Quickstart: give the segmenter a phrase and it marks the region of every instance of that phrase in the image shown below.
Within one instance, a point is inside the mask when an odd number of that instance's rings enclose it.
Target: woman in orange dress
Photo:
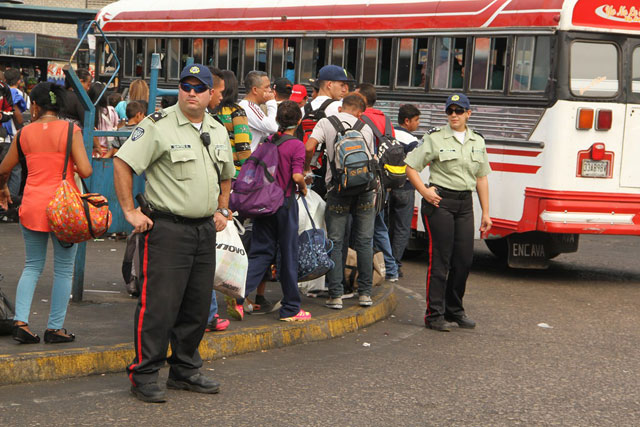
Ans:
[[[19,143],[25,158],[28,173],[24,189],[22,204],[19,211],[20,223],[25,243],[25,266],[17,287],[13,337],[21,343],[40,343],[40,337],[32,332],[28,325],[31,304],[37,282],[45,265],[48,240],[51,234],[54,252],[54,277],[51,301],[51,309],[44,337],[45,343],[71,342],[76,338],[63,328],[71,287],[72,277],[77,246],[63,247],[51,231],[46,214],[46,208],[61,182],[61,172],[64,166],[69,122],[60,119],[58,115],[64,103],[64,88],[45,81],[34,87],[31,92],[33,122],[20,131]],[[80,129],[74,124],[71,154],[68,165],[66,179],[75,187],[73,176],[75,170],[82,177],[91,176],[92,169],[84,146]],[[20,161],[16,138],[0,166],[0,207],[5,207],[11,201],[6,182],[11,170]]]

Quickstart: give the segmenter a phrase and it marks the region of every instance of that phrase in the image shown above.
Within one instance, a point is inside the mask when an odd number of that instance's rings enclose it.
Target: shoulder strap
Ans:
[[[345,129],[338,117],[334,116],[329,116],[331,117],[327,117],[327,119],[338,133],[340,134],[344,134],[345,133]]]
[[[62,180],[64,181],[66,177],[68,163],[71,152],[73,133],[73,123],[69,122],[68,123],[67,144],[63,171],[62,176]]]
[[[312,109],[311,102],[308,103],[303,106],[304,112],[304,117],[306,117],[313,111]]]
[[[365,123],[359,120],[350,128],[357,131],[362,131],[362,130],[364,127]],[[375,127],[374,125],[373,127]]]
[[[356,129],[357,130],[361,130],[364,126],[364,124],[367,124],[371,129],[378,142],[383,135],[382,134],[377,127],[369,117],[364,115],[361,115],[360,119],[356,124],[357,126],[359,122],[361,124],[360,129]],[[355,125],[354,128],[355,129]]]
[[[385,115],[385,136],[389,137],[389,138],[393,137],[393,131],[392,133],[393,127],[391,121],[389,117]]]
[[[278,139],[274,142],[272,138],[272,142],[277,146],[279,146],[283,143],[290,140],[299,139],[294,136],[286,134],[281,134]]]
[[[335,100],[330,98],[330,99],[325,100],[321,105],[316,111],[320,111],[324,112],[329,105],[335,101]]]

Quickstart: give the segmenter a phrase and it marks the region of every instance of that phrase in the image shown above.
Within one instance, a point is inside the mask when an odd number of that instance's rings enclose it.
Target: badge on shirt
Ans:
[[[144,132],[144,128],[140,127],[137,127],[132,131],[131,136],[131,140],[134,141],[135,141],[143,136]]]
[[[190,149],[192,148],[191,144],[180,144],[178,145],[171,145],[171,150],[177,150]]]

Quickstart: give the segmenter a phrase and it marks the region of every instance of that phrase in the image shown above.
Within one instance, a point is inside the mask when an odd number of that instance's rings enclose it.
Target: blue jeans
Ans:
[[[333,241],[333,249],[331,253],[331,258],[335,264],[335,268],[329,271],[326,276],[326,281],[330,298],[340,297],[344,294],[343,280],[344,272],[343,251],[347,251],[348,241],[345,245],[345,232],[350,213],[354,219],[351,230],[354,249],[357,253],[358,285],[358,291],[360,295],[371,295],[373,268],[373,240],[375,215],[374,193],[370,191],[356,196],[339,197],[334,189],[328,193],[325,214],[328,237]]]
[[[384,211],[381,211],[375,218],[374,228],[373,245],[376,252],[381,250],[385,263],[386,277],[391,278],[396,278],[398,275],[398,266],[392,252],[388,228],[384,220]]]
[[[389,204],[389,227],[392,252],[398,266],[400,266],[402,257],[410,239],[411,229],[411,225],[414,211],[415,195],[415,188],[409,184],[402,188],[391,190]]]
[[[63,327],[69,299],[71,293],[72,279],[77,245],[67,248],[62,247],[53,233],[33,231],[28,229],[21,225],[25,246],[26,257],[24,270],[19,280],[16,293],[16,307],[14,320],[28,323],[31,305],[36,285],[45,265],[48,239],[50,233],[54,251],[54,276],[51,299],[51,308],[47,328],[52,329],[59,329]]]
[[[218,312],[218,306],[217,302],[216,291],[214,290],[213,289],[212,294],[211,302],[208,320],[208,323],[211,323]]]

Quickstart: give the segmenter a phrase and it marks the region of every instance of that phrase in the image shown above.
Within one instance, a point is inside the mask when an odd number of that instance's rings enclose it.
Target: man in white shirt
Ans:
[[[338,102],[331,102],[325,109],[325,116],[338,115],[338,108],[342,105],[341,100],[349,92],[349,78],[347,72],[343,68],[336,65],[326,65],[319,70],[317,77],[314,82],[318,85],[318,94],[311,102],[311,107],[312,111],[321,107],[326,100],[331,99]],[[303,117],[305,112],[303,108]]]
[[[264,72],[263,71],[250,71],[245,77],[244,84],[247,94],[244,99],[240,101],[239,105],[245,110],[248,120],[249,127],[252,134],[251,147],[252,153],[256,149],[259,143],[263,141],[266,137],[274,133],[278,130],[278,125],[276,121],[277,106],[268,75]],[[267,113],[265,114],[259,106],[266,103]]]

